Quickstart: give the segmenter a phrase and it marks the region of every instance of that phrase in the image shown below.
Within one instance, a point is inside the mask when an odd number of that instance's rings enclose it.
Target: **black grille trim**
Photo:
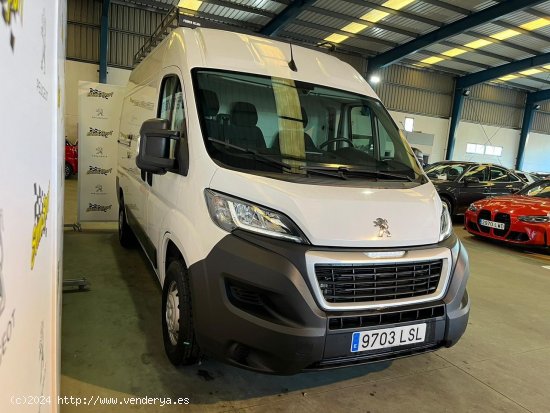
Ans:
[[[497,236],[503,237],[507,234],[510,229],[511,222],[510,215],[505,213],[496,213],[494,221],[500,223],[504,223],[505,227],[503,230],[493,229],[493,233]]]
[[[488,210],[482,210],[478,215],[478,221],[480,232],[486,233],[489,234],[492,228],[481,225],[480,222],[482,219],[490,221],[492,217],[490,211]]]
[[[328,323],[330,331],[349,329],[363,328],[402,323],[407,322],[411,322],[422,321],[445,316],[445,305],[436,306],[409,310],[389,312],[367,315],[348,316],[338,317],[329,317]]]
[[[376,302],[415,297],[423,296],[432,294],[436,291],[440,281],[443,267],[443,260],[434,260],[430,261],[421,261],[390,263],[348,264],[315,264],[315,273],[318,284],[325,301],[332,303],[351,303]]]

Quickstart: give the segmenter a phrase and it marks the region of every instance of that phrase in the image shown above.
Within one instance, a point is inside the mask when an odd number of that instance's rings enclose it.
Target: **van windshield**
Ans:
[[[225,71],[202,69],[195,69],[194,76],[196,100],[206,147],[211,157],[224,166],[249,172],[265,172],[287,174],[299,174],[304,176],[319,175],[344,179],[357,178],[381,181],[398,181],[423,182],[424,178],[413,153],[388,113],[378,100],[354,93],[288,79]]]

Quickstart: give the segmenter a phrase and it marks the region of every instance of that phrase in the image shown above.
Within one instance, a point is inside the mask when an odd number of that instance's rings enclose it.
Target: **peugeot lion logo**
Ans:
[[[379,230],[378,237],[383,238],[384,236],[389,237],[391,237],[391,234],[389,230],[389,225],[387,220],[382,218],[378,218],[374,221],[373,222],[374,226],[379,228]]]

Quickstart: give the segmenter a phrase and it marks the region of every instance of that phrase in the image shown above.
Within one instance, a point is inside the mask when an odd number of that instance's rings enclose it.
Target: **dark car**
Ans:
[[[471,162],[451,161],[445,161],[429,165],[425,171],[435,186],[442,200],[448,207],[452,215],[463,214],[471,203],[487,197],[507,195],[517,192],[525,186],[524,182],[510,170],[504,167],[490,164],[483,164]]]
[[[72,174],[76,174],[78,171],[78,143],[73,144],[66,140],[65,143],[65,179],[69,178]]]

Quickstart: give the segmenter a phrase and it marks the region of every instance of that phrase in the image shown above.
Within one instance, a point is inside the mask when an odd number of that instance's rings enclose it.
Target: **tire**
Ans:
[[[446,197],[441,197],[441,201],[447,206],[450,216],[453,217],[453,212],[454,214],[453,207],[453,206],[450,200]]]
[[[123,201],[122,197],[119,207],[118,230],[119,241],[121,245],[125,248],[131,248],[135,246],[135,241],[136,241],[134,233],[130,227],[127,222],[125,210]]]
[[[187,269],[181,260],[173,260],[168,266],[163,286],[162,301],[162,325],[164,345],[167,356],[172,364],[176,366],[183,365],[190,365],[198,362],[200,355],[199,347],[196,341],[194,329],[190,289]]]
[[[73,170],[70,164],[66,162],[65,163],[65,179],[68,179],[73,174]]]

